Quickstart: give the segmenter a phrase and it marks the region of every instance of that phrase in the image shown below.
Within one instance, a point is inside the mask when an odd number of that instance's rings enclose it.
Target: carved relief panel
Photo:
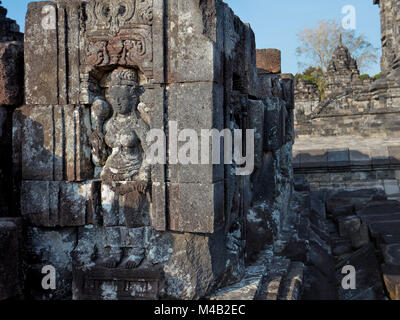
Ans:
[[[142,71],[148,80],[152,79],[153,75],[152,25],[153,15],[153,0],[122,0],[118,1],[102,0],[87,2],[83,7],[83,11],[84,23],[82,27],[83,32],[82,37],[84,40],[81,45],[85,53],[82,57],[83,73],[86,74],[97,67],[106,66],[122,66],[135,67]]]

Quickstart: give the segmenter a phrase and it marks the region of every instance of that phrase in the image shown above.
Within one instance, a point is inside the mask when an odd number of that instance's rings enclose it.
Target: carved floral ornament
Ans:
[[[136,0],[97,0],[88,2],[86,6],[86,13],[88,18],[87,25],[89,30],[109,30],[115,35],[125,26],[133,23],[138,24],[151,24],[153,19],[152,0],[138,0],[138,7],[136,4]]]
[[[136,39],[128,40],[123,40],[116,38],[110,41],[104,40],[90,42],[88,47],[87,64],[91,66],[112,65],[118,64],[123,65],[135,65],[139,61],[141,61],[146,53],[146,41],[141,35],[137,35]]]

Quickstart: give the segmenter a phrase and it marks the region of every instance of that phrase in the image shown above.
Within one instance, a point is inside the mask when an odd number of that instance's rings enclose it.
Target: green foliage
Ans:
[[[359,76],[360,80],[367,80],[371,79],[370,75],[368,74],[363,74]]]
[[[372,79],[373,80],[377,80],[381,77],[381,73],[380,73],[376,74],[376,75],[372,77],[368,74],[363,74],[359,76],[360,80],[368,80]]]
[[[324,73],[321,67],[309,67],[301,74],[296,74],[296,78],[298,79],[300,78],[309,81],[318,87],[318,90],[320,95],[320,99],[323,100],[324,99],[325,89],[325,85]]]
[[[373,77],[374,79],[375,80],[381,79],[379,78],[383,75],[382,74],[381,72],[377,74]]]

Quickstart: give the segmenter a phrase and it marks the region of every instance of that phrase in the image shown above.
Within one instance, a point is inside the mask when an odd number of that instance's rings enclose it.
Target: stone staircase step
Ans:
[[[378,222],[386,222],[400,220],[400,212],[398,213],[390,214],[376,215],[366,216],[362,216],[361,219],[364,223],[369,224],[375,223]]]
[[[400,267],[391,265],[384,264],[381,268],[382,269],[383,277],[386,288],[387,291],[391,300],[400,300]]]
[[[373,201],[368,203],[362,208],[356,211],[356,214],[361,217],[362,216],[368,216],[383,215],[400,213],[400,202],[392,200],[384,200],[382,201]]]
[[[259,266],[255,267],[250,267],[245,270],[250,273],[241,281],[230,286],[222,289],[217,292],[214,296],[210,297],[210,300],[222,300],[226,301],[233,300],[245,300],[249,301],[254,299],[255,301],[256,295],[260,288],[265,270],[265,267]]]
[[[222,288],[216,292],[213,296],[209,297],[209,300],[222,300],[226,301],[235,300],[249,301],[257,299],[260,291],[262,290],[263,278],[273,258],[273,252],[272,248],[268,248],[260,253],[259,257],[256,262],[252,265],[246,267],[245,274],[242,280],[229,286]]]
[[[400,268],[400,243],[396,244],[383,245],[381,246],[382,252],[384,259],[385,263],[389,265],[399,266]]]
[[[260,291],[257,296],[257,300],[268,300],[273,301],[278,300],[282,292],[283,286],[283,282],[285,277],[288,272],[290,265],[290,260],[280,256],[274,258],[273,262],[269,265],[267,269],[263,279],[263,283]]]
[[[302,288],[304,276],[305,265],[301,262],[292,262],[286,275],[281,283],[281,287],[279,291],[279,295],[278,300],[288,300],[286,301],[300,300],[301,298]]]
[[[389,244],[400,243],[400,235],[383,235],[382,238],[382,242],[385,244]]]
[[[369,224],[369,229],[372,237],[379,240],[382,239],[382,236],[387,235],[391,235],[400,236],[400,220],[392,220],[394,221],[384,222],[378,222]]]
[[[379,269],[379,264],[376,256],[374,244],[369,243],[352,254],[341,260],[339,264],[336,267],[336,278],[338,283],[340,284],[344,276],[342,273],[343,267],[349,265],[354,267],[357,273],[356,284],[356,290],[345,290],[339,285],[339,296],[340,300],[346,300],[361,299],[359,297],[374,296],[374,299],[383,299],[384,297],[383,291],[384,285],[381,279],[381,275]],[[368,294],[370,287],[373,287],[374,295]]]

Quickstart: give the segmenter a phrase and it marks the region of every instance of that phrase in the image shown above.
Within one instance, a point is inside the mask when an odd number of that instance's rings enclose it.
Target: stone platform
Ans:
[[[400,138],[387,138],[352,136],[344,136],[336,137],[332,136],[330,137],[310,137],[297,139],[294,145],[293,157],[294,161],[293,163],[295,174],[304,176],[310,182],[312,190],[321,188],[334,189],[340,188],[355,189],[376,188],[385,190],[389,197],[397,197],[400,192],[398,181],[400,177]]]

